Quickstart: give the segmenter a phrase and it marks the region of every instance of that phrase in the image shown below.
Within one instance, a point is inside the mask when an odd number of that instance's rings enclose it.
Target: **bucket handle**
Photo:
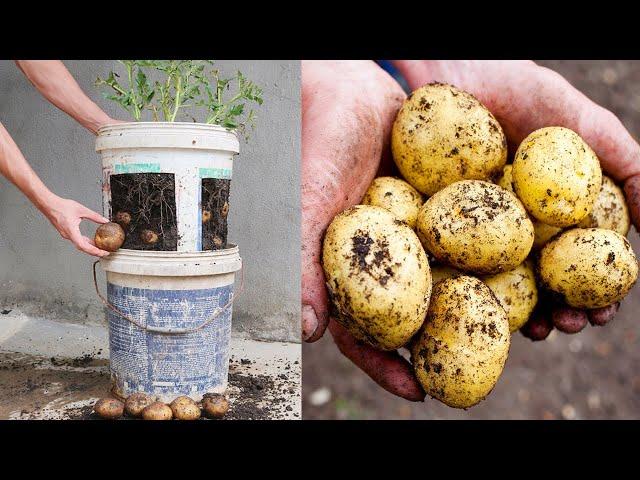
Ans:
[[[98,296],[104,305],[119,316],[145,331],[162,334],[186,334],[198,331],[206,326],[216,319],[219,315],[225,311],[232,305],[234,300],[239,297],[243,290],[244,286],[244,270],[242,264],[240,269],[241,277],[240,285],[237,291],[232,293],[228,302],[222,307],[218,307],[216,311],[204,322],[194,327],[188,328],[163,328],[143,325],[129,316],[121,312],[104,297],[99,290],[97,279],[96,266],[99,262],[99,259],[93,263],[93,279],[96,292]]]

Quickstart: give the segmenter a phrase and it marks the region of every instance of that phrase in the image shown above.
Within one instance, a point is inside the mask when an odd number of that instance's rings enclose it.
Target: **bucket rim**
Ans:
[[[100,127],[97,132],[98,136],[119,130],[139,130],[143,129],[172,130],[196,130],[216,132],[222,132],[237,137],[237,132],[219,125],[194,122],[172,122],[160,121],[156,122],[152,121],[135,121],[131,122],[126,122],[111,124],[107,124]]]

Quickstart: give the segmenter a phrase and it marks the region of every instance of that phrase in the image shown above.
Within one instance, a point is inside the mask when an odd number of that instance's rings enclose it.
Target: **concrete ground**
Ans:
[[[100,325],[82,325],[56,322],[25,315],[16,306],[0,308],[0,419],[95,419],[91,406],[100,398],[110,396],[110,383],[108,361],[108,338],[106,329]],[[299,343],[256,342],[234,334],[232,338],[228,396],[231,407],[224,419],[299,419],[301,415],[301,351]]]
[[[624,302],[615,320],[610,325],[598,328],[589,326],[577,335],[565,335],[556,331],[544,342],[532,343],[518,333],[514,334],[508,362],[498,385],[485,401],[467,411],[451,409],[431,398],[418,405],[394,397],[379,387],[338,352],[329,335],[317,343],[303,346],[304,366],[303,410],[305,419],[635,419],[640,417],[640,288],[636,285]],[[557,71],[593,100],[615,112],[637,140],[640,136],[640,61],[547,61],[540,63]],[[640,238],[634,229],[628,234],[636,253],[640,256]]]

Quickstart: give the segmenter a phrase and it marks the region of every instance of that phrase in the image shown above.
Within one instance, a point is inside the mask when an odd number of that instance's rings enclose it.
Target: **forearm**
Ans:
[[[46,207],[55,196],[43,183],[28,163],[11,137],[1,122],[0,124],[0,173],[5,177],[24,193],[38,209],[44,213]]]
[[[86,95],[61,61],[51,60],[40,61],[34,60],[17,60],[16,63],[28,79],[46,99],[73,118],[86,128],[95,134],[101,126],[110,123],[111,118]]]

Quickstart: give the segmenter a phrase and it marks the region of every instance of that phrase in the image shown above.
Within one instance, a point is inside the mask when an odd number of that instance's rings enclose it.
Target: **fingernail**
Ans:
[[[315,332],[318,326],[318,320],[314,309],[309,305],[302,305],[302,337],[304,341],[307,341]]]

